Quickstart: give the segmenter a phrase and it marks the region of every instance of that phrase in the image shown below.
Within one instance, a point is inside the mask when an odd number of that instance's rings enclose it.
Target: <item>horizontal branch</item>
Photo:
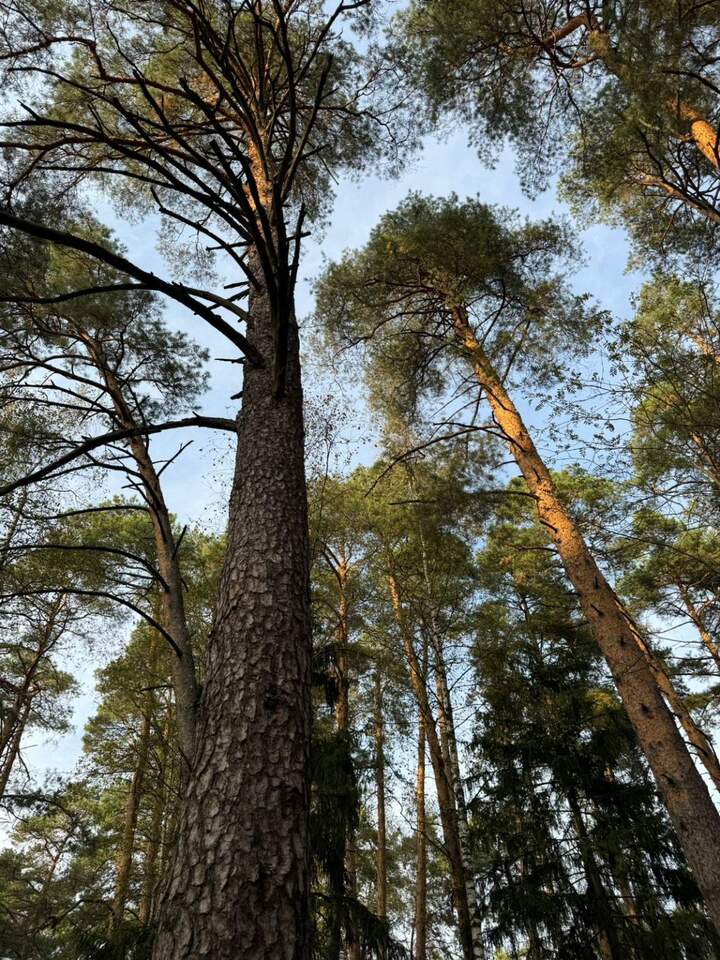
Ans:
[[[264,361],[260,353],[245,337],[198,300],[184,286],[163,279],[150,272],[144,270],[121,255],[97,243],[71,233],[54,229],[17,216],[4,209],[0,209],[0,224],[27,234],[43,241],[81,251],[138,280],[149,289],[162,293],[185,306],[232,342],[247,358],[250,363],[259,367],[264,366]]]
[[[163,626],[151,616],[131,601],[106,591],[84,589],[76,587],[59,587],[58,586],[16,591],[10,594],[0,594],[0,603],[4,600],[10,600],[20,597],[41,596],[51,594],[78,596],[109,600],[127,608],[139,616],[162,635],[168,642],[179,659],[183,659],[183,653],[171,636]]]
[[[232,419],[197,416],[164,423],[117,430],[91,438],[80,444],[61,457],[49,464],[25,476],[0,487],[0,496],[4,496],[20,488],[50,477],[62,467],[102,446],[132,437],[145,436],[172,429],[188,427],[204,427],[232,432],[236,432],[236,423]]]

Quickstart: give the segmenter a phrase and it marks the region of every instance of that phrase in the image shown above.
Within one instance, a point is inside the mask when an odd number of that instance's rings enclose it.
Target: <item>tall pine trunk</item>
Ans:
[[[184,761],[181,773],[183,780],[188,774],[195,747],[196,719],[198,692],[196,669],[184,603],[184,586],[178,553],[179,545],[176,541],[169,509],[166,504],[159,475],[148,449],[147,440],[139,435],[129,438],[129,446],[139,474],[152,525],[159,573],[162,578],[160,597],[161,624],[172,639],[175,646],[170,662],[176,709],[178,744]],[[106,357],[100,343],[86,334],[81,334],[87,349],[104,380],[117,420],[123,428],[134,429],[140,426],[126,401],[123,390]]]
[[[535,498],[540,522],[546,527],[578,596],[584,615],[609,666],[627,714],[642,749],[649,763],[687,859],[716,928],[720,931],[720,818],[708,790],[677,728],[673,715],[664,698],[646,654],[646,647],[637,627],[606,580],[588,549],[577,525],[559,498],[549,471],[539,454],[512,400],[471,329],[464,311],[455,311],[456,333],[472,364],[479,383],[485,392],[496,422],[506,438],[530,492]]]
[[[150,697],[146,697],[146,701],[137,748],[135,765],[126,800],[122,830],[116,858],[116,879],[111,911],[110,930],[115,931],[122,922],[130,884],[137,824],[148,759],[151,729]]]
[[[470,867],[471,860],[470,837],[467,806],[461,775],[452,701],[447,679],[447,671],[442,644],[436,634],[434,640],[436,673],[438,680],[438,709],[443,717],[449,765],[449,775],[454,798],[459,843],[464,866],[467,902],[471,920],[473,951],[474,960],[482,960],[484,953],[480,908],[474,875]]]
[[[450,773],[446,764],[434,714],[431,707],[427,689],[427,678],[423,673],[405,617],[397,580],[392,571],[387,578],[391,600],[403,644],[411,685],[423,719],[435,782],[446,854],[448,858],[453,899],[464,960],[474,960],[477,955],[473,942],[473,925],[468,902],[468,889],[465,865],[460,844]]]
[[[169,760],[171,718],[168,714],[159,742],[154,780],[154,793],[151,811],[149,831],[144,851],[142,892],[138,910],[138,918],[142,924],[146,924],[154,917],[157,897],[158,869],[165,820],[168,814],[169,778],[171,771]]]
[[[474,875],[470,867],[471,861],[470,841],[467,808],[461,774],[452,700],[448,683],[444,648],[433,607],[433,595],[428,554],[422,523],[418,527],[424,577],[430,614],[430,623],[434,656],[438,708],[441,743],[447,767],[454,800],[458,837],[463,864],[468,908],[470,916],[473,953],[475,960],[482,960],[485,952],[484,947],[480,907]]]
[[[424,714],[420,709],[418,720],[418,741],[415,797],[416,801],[416,869],[415,892],[414,937],[414,960],[427,960],[427,834],[425,784],[426,739]],[[422,672],[426,676],[428,665],[427,641],[423,643],[422,661]]]
[[[179,823],[177,848],[163,899],[153,960],[308,960],[310,946],[308,904],[310,862],[308,837],[311,649],[309,590],[309,559],[302,400],[298,333],[294,316],[286,317],[289,327],[285,388],[280,398],[273,389],[273,334],[269,299],[264,289],[251,294],[247,337],[266,359],[264,367],[245,367],[234,483],[229,506],[228,543],[214,627],[209,640],[206,680],[200,710],[196,751]]]
[[[377,801],[377,837],[376,860],[376,915],[385,921],[387,917],[387,857],[385,775],[385,746],[384,702],[382,679],[379,669],[375,671],[374,692],[374,700],[375,722],[374,726],[375,746],[375,770]]]
[[[333,565],[338,587],[338,622],[336,632],[337,651],[336,656],[337,698],[335,706],[336,730],[348,737],[350,722],[350,681],[348,651],[350,636],[348,595],[347,597],[348,563],[344,554],[341,550],[337,566]],[[347,894],[355,898],[357,891],[357,871],[355,841],[353,835],[347,835],[345,841],[344,876],[333,892],[335,896],[341,899]],[[355,934],[352,923],[346,923],[345,935],[348,960],[360,960],[361,946]],[[341,949],[343,911],[338,903],[334,918],[333,945],[330,951],[330,956]]]
[[[691,596],[689,590],[682,585],[679,585],[679,590],[685,607],[689,617],[697,630],[700,637],[704,645],[708,651],[716,667],[720,672],[720,650],[715,642],[712,638],[704,622],[701,611],[698,609]]]

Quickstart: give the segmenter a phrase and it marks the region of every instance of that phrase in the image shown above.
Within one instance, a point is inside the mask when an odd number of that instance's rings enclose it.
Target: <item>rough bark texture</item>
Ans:
[[[536,499],[538,515],[555,545],[569,579],[576,590],[584,615],[610,668],[627,714],[653,773],[688,862],[703,895],[709,914],[720,931],[720,816],[681,736],[646,655],[646,647],[638,629],[606,580],[588,549],[577,525],[558,497],[551,476],[505,388],[473,333],[463,311],[457,311],[455,317],[456,331],[491,406],[495,420],[507,439],[530,492]]]
[[[423,675],[411,634],[406,623],[397,581],[392,572],[388,577],[389,592],[402,640],[412,689],[424,720],[425,730],[435,780],[437,796],[446,854],[449,862],[453,901],[458,922],[458,929],[464,960],[474,960],[472,924],[467,897],[466,873],[458,834],[457,820],[451,783],[426,686],[427,678]]]
[[[297,326],[291,316],[284,396],[273,398],[272,379],[273,340],[267,296],[253,293],[247,335],[267,360],[264,367],[246,367],[238,426],[238,453],[229,514],[228,545],[215,624],[209,641],[207,677],[200,710],[197,748],[179,824],[177,848],[163,899],[153,960],[306,960],[309,956],[308,901],[309,872],[308,815],[308,760],[311,723],[309,565],[301,382]]]

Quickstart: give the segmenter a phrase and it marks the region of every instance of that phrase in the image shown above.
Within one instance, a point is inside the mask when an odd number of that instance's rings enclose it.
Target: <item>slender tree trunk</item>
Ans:
[[[167,757],[167,748],[165,742],[160,749],[160,757],[157,774],[151,815],[149,836],[146,845],[143,866],[143,880],[142,893],[138,911],[138,918],[142,924],[147,924],[153,918],[156,888],[158,879],[158,872],[157,867],[160,850],[164,817],[166,813],[167,787],[165,780],[167,773],[166,767]]]
[[[696,606],[688,590],[683,586],[679,586],[681,596],[689,617],[697,630],[700,637],[704,645],[710,654],[715,664],[716,668],[720,671],[720,650],[710,635],[703,621],[702,615]]]
[[[252,291],[247,336],[266,360],[264,367],[246,366],[238,425],[237,461],[229,512],[228,545],[214,627],[209,640],[206,679],[200,711],[196,752],[179,824],[177,849],[164,893],[153,960],[308,960],[310,943],[308,902],[310,867],[308,831],[311,700],[311,654],[307,509],[304,464],[304,438],[298,332],[294,316],[288,316],[289,336],[285,388],[279,397],[273,383],[274,344],[269,300],[266,291]]]
[[[464,865],[466,893],[471,920],[474,957],[479,960],[484,957],[483,938],[476,884],[470,865],[472,861],[467,806],[460,768],[452,702],[447,679],[447,673],[442,644],[436,635],[434,642],[439,695],[439,708],[445,720],[445,725],[449,763],[449,773],[454,797],[460,847]]]
[[[5,757],[0,768],[0,797],[4,796],[13,769],[19,755],[22,738],[32,707],[32,698],[27,698],[24,703],[20,712],[10,740],[6,745]]]
[[[416,872],[415,896],[414,937],[414,960],[427,960],[427,830],[425,796],[425,765],[426,747],[425,718],[421,709],[418,720],[418,744],[416,782]],[[428,664],[427,641],[423,642],[422,662],[422,672],[426,677]]]
[[[596,862],[591,839],[588,834],[578,799],[570,790],[567,795],[573,824],[577,838],[589,893],[594,907],[594,912],[598,935],[598,947],[603,960],[623,960],[623,953],[613,919],[610,901]]]
[[[140,436],[130,437],[128,442],[139,473],[153,528],[158,568],[161,578],[161,623],[172,638],[176,648],[170,658],[171,672],[176,704],[178,742],[184,762],[182,772],[183,779],[187,776],[195,745],[198,692],[197,676],[191,640],[184,605],[184,588],[178,553],[179,545],[175,538],[169,510],[165,501],[159,476],[148,450],[146,439]],[[139,425],[126,401],[121,387],[99,343],[81,331],[82,338],[90,355],[103,378],[118,421],[123,428],[133,429]]]
[[[424,719],[425,729],[435,781],[446,853],[449,861],[454,904],[457,916],[459,935],[465,960],[475,960],[472,935],[472,922],[468,905],[464,863],[459,840],[456,815],[449,773],[444,761],[443,754],[434,716],[430,704],[426,684],[426,677],[422,675],[412,637],[406,623],[397,581],[394,574],[390,573],[388,583],[391,600],[403,643],[412,688]]]
[[[652,770],[685,854],[699,886],[714,924],[720,931],[720,818],[704,782],[676,726],[672,713],[664,699],[654,671],[647,658],[645,644],[636,626],[607,582],[589,551],[575,522],[558,497],[552,479],[511,399],[471,330],[464,312],[456,311],[456,330],[491,406],[495,420],[507,439],[530,492],[535,497],[540,521],[547,529],[579,598],[585,616],[612,673],[629,719]]]
[[[480,909],[474,875],[470,867],[471,857],[467,808],[461,774],[452,702],[447,677],[447,669],[442,641],[433,610],[433,595],[427,549],[422,524],[418,524],[424,577],[430,614],[430,621],[434,654],[439,720],[442,746],[452,789],[461,854],[463,859],[467,902],[471,920],[471,935],[475,960],[482,960],[485,952],[484,948]]]
[[[135,767],[126,800],[123,827],[116,860],[116,875],[115,890],[111,910],[110,932],[115,931],[123,920],[130,882],[137,824],[148,759],[151,728],[151,719],[150,704],[146,703],[139,737]]]
[[[348,734],[350,721],[350,703],[349,699],[350,685],[348,646],[350,638],[348,598],[347,597],[348,563],[342,551],[337,566],[333,568],[338,584],[338,623],[336,631],[337,652],[336,659],[336,670],[338,686],[338,695],[335,707],[336,730]],[[346,891],[354,897],[357,891],[357,868],[354,836],[346,836],[345,875],[342,885],[335,892],[338,897],[344,897]],[[352,924],[346,924],[346,944],[348,960],[361,960],[361,945],[355,936]],[[341,948],[341,931],[343,910],[337,909],[335,920],[337,925],[334,935],[335,946],[331,948],[330,955]]]
[[[60,611],[65,601],[63,597],[57,597],[50,605],[47,620],[43,627],[36,649],[27,665],[23,664],[25,674],[22,683],[16,687],[13,705],[6,713],[0,726],[0,798],[4,795],[14,766],[19,755],[23,735],[32,710],[32,701],[40,691],[34,680],[43,659],[54,646],[58,635],[54,633]]]
[[[353,898],[357,898],[357,851],[354,839],[349,839],[346,851],[345,860],[345,866],[347,877],[347,886],[348,892]],[[348,960],[362,960],[362,946],[353,928],[346,931],[347,938],[346,947]]]
[[[376,911],[379,918],[386,920],[387,914],[386,809],[385,784],[385,752],[384,748],[385,738],[383,685],[380,670],[375,671],[375,769],[377,800],[377,839],[376,862]]]

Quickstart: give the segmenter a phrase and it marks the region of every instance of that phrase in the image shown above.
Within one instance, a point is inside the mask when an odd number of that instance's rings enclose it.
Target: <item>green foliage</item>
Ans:
[[[478,557],[482,588],[487,597],[480,610],[474,658],[480,702],[473,746],[476,767],[473,775],[480,786],[473,822],[479,871],[486,885],[494,940],[500,948],[518,936],[528,939],[531,955],[543,944],[544,955],[561,958],[593,954],[596,937],[611,924],[626,951],[637,957],[713,956],[717,945],[699,909],[698,895],[640,756],[627,720],[607,678],[577,606],[551,556],[543,548],[547,536],[537,525],[529,524],[522,503],[508,497]],[[593,884],[591,861],[599,879]]]
[[[537,386],[556,382],[569,358],[583,355],[591,346],[605,318],[568,290],[562,275],[576,254],[566,228],[552,221],[524,222],[509,210],[490,207],[477,200],[435,199],[411,194],[396,211],[383,215],[365,247],[330,266],[316,287],[316,316],[326,331],[330,346],[360,344],[366,354],[366,377],[374,403],[394,417],[412,416],[423,398],[430,400],[456,389],[458,374],[466,364],[454,330],[454,314],[459,308],[468,312],[485,349],[499,370],[507,370]]]
[[[717,22],[709,6],[669,2],[566,3],[555,0],[415,0],[396,16],[396,37],[390,40],[391,56],[399,63],[425,104],[429,124],[443,123],[457,115],[468,124],[482,157],[494,160],[505,141],[511,140],[518,159],[518,171],[527,190],[543,188],[557,169],[564,171],[564,189],[579,213],[620,219],[644,252],[717,256],[717,165],[707,159],[690,138],[692,118],[703,118],[713,124],[717,121]]]

